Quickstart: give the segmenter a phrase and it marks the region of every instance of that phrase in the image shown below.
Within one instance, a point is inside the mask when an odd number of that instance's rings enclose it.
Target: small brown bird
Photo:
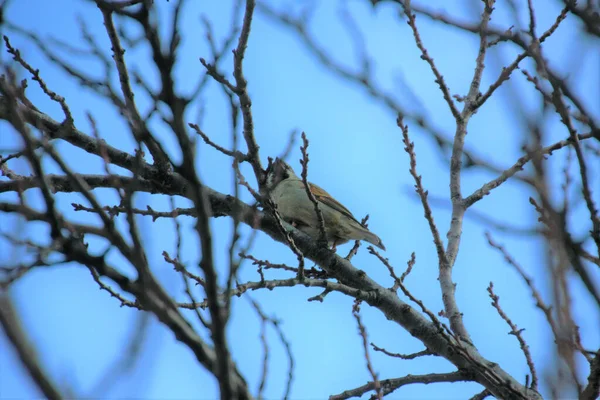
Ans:
[[[291,224],[301,231],[316,239],[320,236],[319,222],[313,204],[307,195],[303,181],[298,177],[287,163],[278,158],[267,167],[266,182],[266,187],[273,201],[277,206],[277,210],[282,219]],[[313,183],[309,183],[310,190],[318,202],[323,216],[327,241],[329,245],[334,247],[352,240],[364,240],[384,250],[386,249],[380,238],[361,225],[348,209],[336,200],[327,192]]]

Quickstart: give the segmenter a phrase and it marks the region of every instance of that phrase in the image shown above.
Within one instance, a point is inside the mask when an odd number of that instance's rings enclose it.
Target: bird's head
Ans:
[[[291,166],[281,159],[277,158],[276,157],[275,161],[269,163],[266,172],[266,177],[265,186],[268,191],[272,190],[281,182],[287,179],[298,179],[297,175],[296,175]]]

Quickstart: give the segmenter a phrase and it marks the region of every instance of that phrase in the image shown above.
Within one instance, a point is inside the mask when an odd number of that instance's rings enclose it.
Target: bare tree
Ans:
[[[84,396],[56,383],[36,354],[36,344],[23,327],[9,289],[30,272],[72,262],[88,270],[92,281],[119,306],[140,310],[141,317],[126,351],[106,382],[119,380],[119,371],[139,355],[138,342],[153,314],[217,381],[221,399],[264,397],[272,345],[265,332],[273,327],[288,356],[283,398],[293,397],[294,356],[283,327],[251,293],[280,288],[270,299],[274,301],[292,287],[321,289],[307,300],[328,308],[327,295],[336,292],[350,298],[369,379],[330,397],[338,400],[370,394],[379,399],[415,383],[470,382],[480,386],[473,398],[532,399],[572,396],[592,400],[600,395],[600,348],[597,333],[580,330],[581,323],[598,326],[600,315],[600,218],[598,209],[600,145],[598,86],[584,89],[596,93],[592,100],[581,94],[581,76],[599,75],[578,73],[564,74],[551,59],[548,45],[568,23],[575,27],[581,48],[573,58],[589,57],[588,48],[600,44],[600,3],[590,0],[578,4],[568,0],[552,2],[557,10],[543,27],[538,18],[547,3],[484,0],[464,3],[472,18],[436,11],[424,2],[372,0],[359,5],[339,3],[337,21],[358,56],[356,62],[341,61],[310,28],[322,9],[317,1],[278,7],[268,2],[233,0],[231,22],[221,38],[209,16],[199,19],[208,53],[198,53],[197,76],[183,78],[178,71],[182,39],[199,34],[183,30],[187,1],[133,0],[88,0],[103,20],[105,35],[101,38],[90,31],[84,19],[79,22],[85,50],[72,45],[67,38],[46,38],[10,19],[9,8],[22,6],[17,2],[0,2],[0,20],[5,51],[0,82],[1,158],[0,202],[2,239],[15,250],[0,266],[0,321],[6,335],[38,389],[48,398]],[[351,88],[360,90],[395,122],[409,161],[405,163],[434,245],[436,276],[427,285],[438,287],[442,310],[434,312],[408,279],[418,261],[413,251],[402,273],[396,261],[369,246],[361,259],[384,267],[390,275],[384,283],[353,263],[361,245],[357,241],[345,257],[284,221],[265,189],[266,167],[274,155],[261,151],[252,93],[253,78],[244,59],[267,43],[250,44],[257,18],[302,43],[314,63]],[[464,254],[465,231],[469,217],[485,228],[491,258],[501,256],[531,295],[516,301],[539,310],[553,338],[528,344],[522,327],[531,321],[515,321],[501,305],[505,295],[491,281],[486,289],[491,303],[487,315],[465,315],[455,270],[462,263],[473,269],[487,261]],[[392,18],[406,29],[389,43],[410,45],[427,81],[435,84],[449,124],[439,124],[420,99],[414,84],[400,82],[405,97],[414,99],[412,106],[380,79],[365,30],[355,15],[371,8],[378,18]],[[47,81],[42,70],[14,44],[14,38],[25,39],[71,82],[75,82],[110,106],[125,128],[117,136],[133,138],[134,147],[108,141],[98,122],[107,116],[72,111],[77,99],[62,97],[61,82]],[[236,298],[249,300],[260,322],[260,338],[255,344],[263,348],[258,389],[251,389],[231,347],[242,332],[227,332]],[[422,23],[477,41],[476,55],[460,73],[469,83],[461,95],[451,88],[443,68],[431,52]],[[522,351],[529,373],[518,377],[482,351],[467,318],[479,321],[500,317]],[[501,106],[523,129],[512,136],[521,156],[489,153],[494,150],[469,147],[467,132],[474,134],[473,116]],[[377,334],[361,315],[367,309],[387,318],[390,331],[400,326],[425,348],[410,354],[399,354],[368,341]],[[502,211],[478,206],[485,196],[493,196],[502,187],[515,187],[521,204],[529,203],[538,220],[524,227],[503,220]],[[374,355],[409,360],[425,357],[443,360],[453,369],[440,373],[433,364],[425,374],[394,375],[394,371],[379,371]],[[449,179],[434,183],[450,186],[446,197],[430,196],[416,154],[436,149]],[[545,277],[532,276],[532,267],[514,257],[498,237],[523,237],[539,246],[537,261]],[[250,253],[259,231],[288,247],[294,264],[263,259]],[[197,153],[212,151],[228,161],[234,182],[226,194],[209,186],[211,163]],[[207,105],[218,101],[205,93],[212,84],[218,86],[229,121],[223,121],[219,134],[205,131],[202,115]],[[151,258],[144,238],[154,233],[175,242],[174,252],[161,242],[162,261]],[[181,290],[172,293],[157,276],[158,268],[170,265],[182,282]],[[84,159],[101,166],[97,173],[85,173],[70,160],[71,147],[85,151]],[[141,193],[168,198],[169,210],[139,206]],[[60,121],[50,116],[49,103],[31,99],[32,84],[61,109]],[[311,132],[302,133],[302,178],[311,174],[308,151]],[[210,220],[221,217],[231,222],[230,238],[217,238]],[[553,354],[540,377],[540,362],[532,355],[531,346]],[[418,152],[412,140],[413,131],[429,139],[429,148]],[[583,298],[592,311],[583,317],[576,312],[574,297]],[[183,250],[187,239],[199,250],[197,266]],[[473,170],[482,172],[474,189],[464,187],[464,181]],[[148,78],[134,65],[140,61],[151,64],[156,76]],[[299,150],[293,132],[282,158]],[[433,215],[445,207],[450,209],[450,218],[441,224]],[[166,237],[154,221],[173,221]],[[97,63],[93,72],[77,63],[85,58]],[[381,220],[396,211],[373,209]],[[194,220],[192,240],[183,221]],[[148,230],[139,226],[147,216],[154,222]],[[42,224],[46,234],[27,235]],[[219,262],[222,243],[228,259]],[[497,13],[510,16],[494,24]],[[488,136],[503,134],[488,126]],[[128,53],[143,48],[145,57]],[[18,147],[8,139],[21,138]],[[318,201],[309,195],[319,213]]]

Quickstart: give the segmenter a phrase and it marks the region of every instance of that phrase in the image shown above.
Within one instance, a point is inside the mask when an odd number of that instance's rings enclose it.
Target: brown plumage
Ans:
[[[319,222],[313,204],[307,195],[303,181],[296,175],[291,167],[282,160],[277,159],[268,167],[266,185],[273,201],[277,206],[278,213],[287,222],[295,226],[303,232],[316,239],[320,236]],[[361,225],[349,210],[335,199],[326,191],[313,183],[309,183],[309,187],[318,202],[324,219],[326,236],[329,245],[334,246],[345,243],[351,240],[364,240],[384,250],[386,249],[380,238]]]

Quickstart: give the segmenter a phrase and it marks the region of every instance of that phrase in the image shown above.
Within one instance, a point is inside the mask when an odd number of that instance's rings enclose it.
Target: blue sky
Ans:
[[[281,154],[293,129],[305,131],[310,141],[309,179],[330,191],[358,217],[370,213],[370,229],[381,237],[388,249],[385,254],[398,271],[403,270],[413,250],[418,262],[407,280],[408,288],[434,312],[443,309],[437,277],[437,257],[422,209],[411,190],[413,183],[395,116],[358,87],[337,78],[321,66],[293,35],[257,12],[244,65],[255,117],[255,132],[263,160]],[[192,354],[152,317],[140,345],[143,355],[132,369],[111,386],[97,386],[121,353],[141,315],[124,307],[97,286],[84,266],[69,265],[30,272],[10,289],[27,330],[51,376],[80,396],[108,398],[207,399],[217,396],[218,384],[197,364]],[[465,322],[482,354],[522,381],[528,371],[517,342],[490,304],[486,289],[492,280],[503,307],[525,334],[542,378],[552,361],[551,336],[543,316],[533,305],[528,290],[518,276],[486,242],[482,225],[467,218],[454,274],[458,303],[465,315]],[[296,366],[292,398],[322,398],[363,384],[370,379],[351,309],[353,300],[332,292],[321,305],[305,301],[321,291],[300,287],[250,293],[269,316],[276,316],[292,345]],[[353,1],[347,6],[366,36],[365,44],[374,61],[375,80],[402,105],[429,118],[435,127],[451,138],[455,123],[426,63],[421,60],[408,26],[396,17],[395,7],[384,5],[373,11],[367,1]],[[518,157],[526,135],[510,97],[516,92],[529,113],[540,113],[538,96],[519,72],[470,121],[466,147],[508,168]],[[4,31],[29,63],[39,70],[49,87],[67,99],[79,130],[91,131],[85,113],[92,112],[107,143],[133,153],[135,144],[121,118],[108,104],[67,77],[20,34]],[[84,46],[76,21],[79,16],[105,50],[110,48],[100,12],[89,2],[64,0],[22,0],[9,6],[6,19],[45,38],[58,38],[74,46]],[[202,13],[212,22],[217,40],[227,35],[231,19],[230,2],[191,2],[184,10],[181,51],[176,70],[176,87],[184,93],[190,93],[204,72],[198,58],[211,59],[199,17]],[[598,91],[600,58],[590,42],[578,41],[574,22],[568,19],[544,49],[550,64],[569,77],[575,89],[600,119]],[[478,43],[474,37],[418,17],[422,39],[454,94],[467,94]],[[232,355],[254,391],[258,386],[262,353],[259,338],[259,319],[244,296],[235,299],[228,334]],[[162,260],[162,250],[174,254],[173,221],[139,218],[153,272],[178,301],[187,301],[179,276]],[[501,222],[527,227],[538,219],[527,200],[531,194],[523,184],[509,182],[475,205],[475,209]],[[339,19],[339,0],[319,4],[310,31],[339,63],[356,68],[356,55]],[[449,202],[449,171],[429,135],[407,120],[417,153],[418,169],[431,196]],[[226,99],[214,81],[186,117],[193,123],[202,107],[202,128],[217,144],[232,146]],[[362,315],[370,341],[393,352],[408,353],[423,350],[423,345],[376,310],[363,306]],[[494,237],[504,244],[526,269],[549,302],[550,296],[540,240],[495,233]],[[0,399],[39,397],[4,337],[0,337]],[[453,371],[450,363],[430,357],[404,362],[372,352],[373,364],[381,379],[413,374]],[[217,191],[232,193],[231,159],[202,144],[198,145],[198,165],[202,180]],[[574,309],[586,347],[598,347],[600,316],[578,281],[573,279]],[[466,398],[481,390],[477,384],[454,383],[403,387],[390,398]],[[287,371],[285,352],[272,329],[267,332],[271,344],[269,380],[264,396],[277,399],[283,394]],[[260,233],[251,254],[259,258],[294,265],[295,256],[285,247]],[[218,270],[225,272],[232,220],[212,219]],[[79,173],[102,173],[102,163],[63,143],[56,146]],[[502,66],[514,59],[517,51],[510,46],[491,51],[482,85],[483,89],[495,80]],[[157,80],[146,46],[125,52],[127,63],[152,82]],[[363,250],[353,262],[381,284],[392,286],[387,269]],[[31,82],[28,92],[36,106],[59,121],[62,111]],[[472,168],[463,173],[463,195],[469,194],[495,175]],[[471,1],[432,2],[451,14],[470,19],[477,15]],[[559,10],[553,2],[537,1],[537,21],[540,32],[550,26]],[[46,231],[39,225],[24,226],[3,214],[1,229],[20,229],[29,238],[43,240]],[[520,15],[517,25],[503,3],[499,1],[492,23],[505,29],[511,25],[526,27],[526,14]],[[191,266],[198,262],[197,237],[184,234],[183,260]],[[177,160],[175,140],[164,123],[154,120],[153,130]],[[168,210],[168,198],[141,194],[136,197],[137,206]],[[3,266],[28,257],[0,240],[0,261]],[[68,217],[94,222],[94,217],[73,212],[70,203],[82,200],[63,194],[57,201]],[[548,144],[568,134],[555,118],[546,122]],[[435,207],[434,218],[444,235],[450,223],[449,207]],[[586,231],[585,206],[579,203],[571,223],[576,232]],[[19,148],[17,137],[1,122],[2,148]],[[80,57],[73,64],[94,75],[102,72],[97,63]],[[561,150],[549,164],[550,171],[559,175],[566,152]],[[241,270],[241,281],[258,280],[255,268],[248,263]],[[157,0],[162,21],[168,21],[172,4]],[[104,189],[97,194],[106,204],[117,204],[115,193]],[[111,260],[129,274],[134,272],[113,251]],[[299,143],[289,159],[299,172]],[[141,110],[148,108],[148,99],[141,93],[135,97]],[[180,217],[186,233],[193,231],[193,219]],[[283,2],[272,2],[287,10],[318,2],[301,2],[289,7]],[[221,65],[229,74],[232,62],[230,54]],[[31,204],[42,204],[36,192],[30,191]],[[597,188],[599,165],[590,165]],[[23,161],[11,165],[22,173],[27,169]],[[572,53],[582,55],[576,65],[569,57]],[[242,171],[253,185],[250,168]],[[193,312],[184,314],[195,324]],[[100,250],[103,242],[90,242]],[[526,61],[523,66],[535,71]]]

